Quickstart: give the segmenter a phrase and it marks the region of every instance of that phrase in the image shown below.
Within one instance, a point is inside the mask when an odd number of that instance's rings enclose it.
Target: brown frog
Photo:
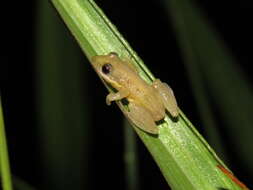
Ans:
[[[153,134],[158,134],[158,128],[155,122],[164,119],[165,115],[165,109],[169,112],[171,116],[175,118],[179,115],[179,112],[176,100],[174,94],[172,90],[167,84],[162,82],[157,78],[151,85],[144,81],[139,75],[136,69],[127,61],[121,60],[116,53],[112,52],[107,55],[100,55],[92,57],[91,62],[97,73],[110,85],[118,91],[115,93],[109,93],[106,98],[107,105],[110,105],[112,101],[122,100],[122,99],[126,98],[128,102],[128,110],[123,111],[126,116],[138,127],[147,132]]]

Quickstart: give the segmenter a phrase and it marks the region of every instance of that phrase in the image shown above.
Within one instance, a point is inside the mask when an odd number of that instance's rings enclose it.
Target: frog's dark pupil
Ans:
[[[102,72],[105,74],[109,74],[111,72],[112,66],[111,64],[107,63],[103,65],[102,68]]]

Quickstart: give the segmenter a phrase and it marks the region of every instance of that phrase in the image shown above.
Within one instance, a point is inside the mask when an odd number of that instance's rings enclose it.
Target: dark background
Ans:
[[[38,24],[39,1],[28,2],[18,1],[13,1],[4,2],[1,13],[2,35],[1,87],[1,92],[12,173],[38,189],[51,189],[47,185],[47,175],[43,170],[44,164],[41,158],[41,154],[37,128],[38,120],[36,93],[36,53],[37,43],[36,28]],[[196,127],[203,125],[200,118],[192,92],[186,70],[182,62],[181,54],[176,39],[171,22],[168,17],[165,9],[160,1],[153,0],[144,2],[131,0],[119,1],[108,0],[104,1],[98,0],[98,4],[112,21],[153,73],[163,81],[169,81],[176,94],[180,107]],[[89,65],[85,63],[86,58],[76,46],[81,62],[81,68],[88,71],[85,78],[88,91],[83,90],[91,104],[91,127],[89,135],[89,148],[85,155],[88,166],[86,170],[88,177],[84,181],[87,189],[110,188],[125,189],[124,164],[122,160],[123,150],[123,130],[119,126],[122,121],[121,114],[116,106],[108,107],[104,104],[107,92]],[[251,72],[252,52],[252,14],[253,8],[250,1],[236,1],[200,0],[196,3],[202,8],[209,21],[218,32],[229,49],[248,80],[252,80]],[[137,139],[140,168],[140,189],[169,189],[158,168],[141,142]],[[230,145],[230,141],[226,141],[226,132],[221,128],[220,132],[224,141],[230,161],[231,168],[239,179],[252,188],[253,171],[249,171],[240,161]],[[109,120],[116,127],[112,129],[100,128],[101,124]],[[162,62],[173,62],[173,68],[164,69]],[[66,30],[66,36],[78,46],[70,33]],[[202,135],[206,135],[203,128],[198,128]],[[166,48],[157,49],[161,44],[165,44]],[[101,119],[96,118],[97,114],[105,116]],[[155,38],[151,38],[152,34],[157,34]],[[168,76],[167,69],[172,69]],[[56,12],[54,17],[59,17]],[[156,27],[150,27],[151,23]],[[49,7],[53,7],[49,2]],[[251,150],[252,145],[248,145]]]

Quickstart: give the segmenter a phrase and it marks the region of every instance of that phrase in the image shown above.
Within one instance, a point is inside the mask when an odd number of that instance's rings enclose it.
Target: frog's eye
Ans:
[[[102,67],[102,72],[105,74],[109,74],[112,70],[112,65],[108,63],[105,63]]]

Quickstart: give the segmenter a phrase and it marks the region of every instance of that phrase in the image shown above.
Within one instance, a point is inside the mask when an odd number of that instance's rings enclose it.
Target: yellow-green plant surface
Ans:
[[[12,190],[12,184],[10,168],[9,162],[7,145],[5,131],[4,126],[4,122],[2,109],[1,98],[0,100],[0,164],[1,174],[0,172],[1,177],[1,181],[2,189],[5,190]]]

